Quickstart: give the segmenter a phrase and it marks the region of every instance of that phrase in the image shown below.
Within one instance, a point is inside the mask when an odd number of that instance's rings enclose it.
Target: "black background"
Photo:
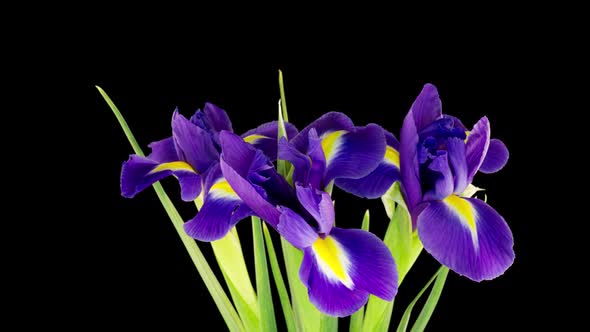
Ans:
[[[457,116],[469,127],[486,114],[491,122],[492,136],[504,140],[510,151],[510,161],[500,173],[476,176],[474,184],[487,189],[488,201],[508,222],[515,238],[516,262],[502,277],[478,284],[451,272],[428,330],[493,331],[523,328],[555,317],[561,302],[551,299],[559,291],[554,288],[556,242],[547,240],[553,220],[549,201],[534,199],[548,190],[537,174],[548,175],[537,162],[549,147],[540,136],[554,135],[544,113],[551,107],[545,98],[553,94],[554,75],[562,71],[561,65],[553,66],[543,52],[549,45],[545,39],[526,28],[502,31],[478,27],[476,38],[463,27],[446,31],[418,29],[418,37],[409,37],[383,23],[359,31],[357,26],[331,26],[317,34],[284,33],[273,37],[278,21],[253,33],[236,30],[229,36],[214,34],[217,30],[205,22],[169,32],[143,26],[119,28],[120,21],[111,22],[105,18],[100,28],[81,39],[63,38],[64,51],[40,61],[44,70],[39,86],[57,85],[60,92],[44,99],[51,104],[64,106],[50,121],[73,125],[49,127],[59,149],[51,152],[50,158],[66,160],[76,167],[58,168],[47,182],[49,187],[66,188],[70,210],[62,209],[56,203],[50,208],[62,222],[47,223],[40,219],[32,221],[38,231],[47,229],[55,236],[44,236],[52,257],[40,260],[44,271],[38,299],[50,314],[48,319],[61,325],[113,327],[118,326],[146,327],[184,325],[198,330],[206,324],[219,329],[225,325],[154,192],[150,188],[132,200],[121,198],[119,188],[120,165],[133,152],[111,111],[93,86],[102,86],[122,111],[141,146],[147,150],[147,143],[169,136],[171,114],[176,106],[187,117],[208,100],[227,110],[236,132],[241,133],[261,123],[276,119],[278,96],[278,69],[284,71],[289,118],[300,129],[327,111],[344,111],[356,124],[379,123],[398,137],[403,118],[425,82],[437,85],[445,113]],[[379,200],[366,201],[335,190],[337,221],[340,227],[358,227],[366,208],[372,209],[371,229],[381,237],[385,232],[386,218]],[[395,328],[405,307],[437,268],[437,262],[424,251],[398,292],[391,329]],[[163,183],[185,220],[195,215],[194,206],[180,201],[176,182],[168,179]],[[238,224],[244,242],[246,259],[252,261],[249,221]],[[218,272],[208,245],[200,243],[214,270]],[[64,198],[48,195],[47,200],[64,203]],[[53,306],[55,297],[65,301],[66,305]],[[26,265],[34,270],[39,269],[31,260]],[[348,320],[341,320],[341,328],[348,326]],[[263,31],[271,34],[260,39]],[[61,96],[70,96],[65,104]]]

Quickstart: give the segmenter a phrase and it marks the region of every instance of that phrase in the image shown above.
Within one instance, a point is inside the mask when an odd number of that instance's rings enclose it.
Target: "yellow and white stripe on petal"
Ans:
[[[321,272],[332,282],[340,282],[349,289],[354,289],[354,284],[348,272],[351,266],[351,262],[342,246],[332,237],[327,236],[323,239],[319,238],[313,243],[312,247],[316,261]]]
[[[333,158],[340,152],[342,144],[342,136],[348,131],[342,130],[338,130],[322,135],[321,139],[321,143],[322,149],[324,153],[326,161],[327,166]]]
[[[238,195],[237,195],[233,189],[229,184],[224,178],[221,178],[214,183],[209,190],[209,194],[213,196],[215,198],[220,198],[239,199]]]
[[[176,161],[172,162],[168,162],[160,164],[148,173],[149,174],[157,173],[157,172],[169,170],[172,171],[187,171],[195,173],[197,173],[191,165],[183,161]]]
[[[386,148],[385,156],[384,157],[384,161],[389,164],[396,166],[399,170],[400,166],[400,161],[399,152],[392,147],[388,145]]]
[[[451,195],[443,200],[443,201],[455,214],[461,221],[463,225],[467,227],[470,231],[474,247],[477,251],[478,247],[478,240],[476,220],[476,213],[472,205],[467,200],[462,198],[455,195]]]
[[[268,139],[269,137],[257,134],[254,134],[246,136],[243,140],[247,143],[252,144],[253,144],[257,143],[259,140],[264,139]]]

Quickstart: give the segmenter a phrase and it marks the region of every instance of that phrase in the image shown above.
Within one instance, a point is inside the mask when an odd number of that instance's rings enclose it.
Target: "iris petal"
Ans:
[[[501,140],[497,139],[491,139],[489,147],[487,153],[483,162],[479,170],[483,173],[494,173],[500,170],[505,166],[507,162],[509,157],[509,153],[507,148]]]

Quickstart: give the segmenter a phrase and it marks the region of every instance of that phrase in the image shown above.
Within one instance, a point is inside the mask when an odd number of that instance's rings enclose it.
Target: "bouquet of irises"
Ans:
[[[501,140],[491,139],[490,124],[485,115],[470,129],[457,118],[443,113],[437,89],[431,83],[424,86],[404,119],[399,138],[377,124],[358,126],[343,113],[328,112],[299,131],[288,119],[282,76],[279,72],[280,97],[277,121],[265,123],[240,135],[234,133],[228,114],[209,102],[188,119],[176,110],[172,115],[172,136],[149,144],[152,153],[145,156],[119,111],[105,92],[97,87],[117,117],[135,152],[121,167],[121,194],[129,199],[148,187],[153,186],[230,331],[277,331],[276,312],[281,311],[286,331],[338,331],[338,317],[350,316],[350,331],[389,331],[394,299],[400,285],[423,249],[441,263],[441,267],[405,309],[396,330],[405,331],[413,320],[411,331],[422,331],[430,318],[442,291],[449,269],[474,281],[494,279],[504,273],[514,260],[513,237],[505,219],[483,200],[471,197],[482,189],[471,184],[477,172],[492,173],[501,169],[508,161],[508,150]],[[382,200],[389,222],[383,239],[370,232],[369,210],[357,229],[336,228],[337,214],[331,193],[334,186],[361,198]],[[158,181],[172,175],[179,180],[182,201],[195,203],[199,213],[187,220],[181,217]],[[245,219],[251,219],[254,256],[255,285],[251,281],[235,224]],[[219,282],[199,248],[205,242],[210,243],[230,296]],[[430,294],[418,316],[411,320],[413,306],[434,281]],[[272,283],[280,300],[272,299]],[[275,250],[279,240],[281,251]]]

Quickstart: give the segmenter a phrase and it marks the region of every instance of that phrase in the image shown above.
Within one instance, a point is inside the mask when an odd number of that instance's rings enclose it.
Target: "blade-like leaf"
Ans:
[[[422,332],[425,328],[430,319],[439,300],[449,271],[448,267],[442,266],[439,271],[436,281],[426,302],[411,330],[411,332]]]
[[[230,331],[245,331],[242,323],[237,313],[199,248],[194,239],[185,234],[183,227],[183,220],[159,182],[152,184],[160,201],[167,213],[193,262],[198,272],[210,293],[218,309]],[[96,87],[107,103],[118,120],[129,141],[137,155],[143,156],[144,154],[120,112],[104,90],[97,86]]]
[[[404,332],[406,331],[413,308],[417,302],[432,283],[438,276],[443,268],[442,266],[437,271],[430,279],[413,300],[407,307],[401,319],[396,332]]]
[[[288,332],[295,332],[296,330],[293,312],[283,277],[281,272],[271,236],[265,223],[262,224],[267,249],[273,277],[279,296]]]
[[[283,75],[281,70],[279,70],[279,85],[281,102],[282,114],[283,112],[282,116],[285,122],[289,122],[288,118],[287,107],[284,89]]]
[[[321,314],[320,331],[321,332],[337,332],[338,330],[338,317],[334,317],[323,314]]]
[[[250,279],[236,228],[234,227],[226,236],[221,239],[211,242],[212,248],[219,266],[222,272],[234,303],[246,330],[259,330],[261,325],[260,321],[261,317],[256,294],[254,290]]]
[[[363,319],[364,318],[365,306],[363,306],[355,313],[351,316],[350,323],[349,332],[358,332],[362,331]],[[370,213],[368,209],[367,209],[363,218],[361,229],[368,231],[370,222]]]
[[[275,331],[277,330],[271,291],[270,286],[270,282],[266,257],[266,252],[262,232],[261,220],[253,215],[252,220],[253,242],[255,263],[256,283],[256,287],[258,295],[258,305],[260,313],[261,331]]]

